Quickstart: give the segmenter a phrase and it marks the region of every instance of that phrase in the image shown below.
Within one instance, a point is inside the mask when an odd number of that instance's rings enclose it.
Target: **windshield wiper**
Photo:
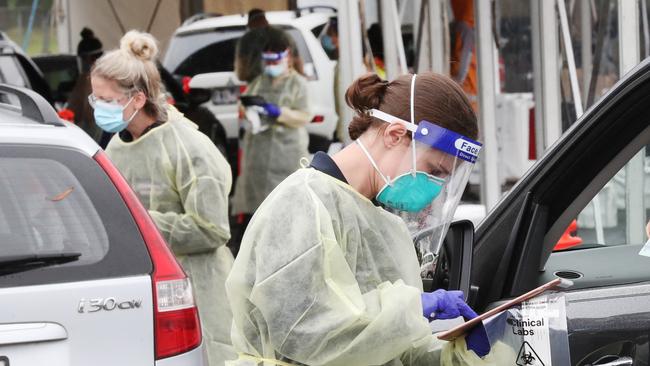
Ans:
[[[38,268],[61,264],[77,261],[82,254],[79,252],[57,252],[59,253],[43,254],[38,254],[16,255],[0,257],[0,275],[4,275],[14,273],[26,271]]]

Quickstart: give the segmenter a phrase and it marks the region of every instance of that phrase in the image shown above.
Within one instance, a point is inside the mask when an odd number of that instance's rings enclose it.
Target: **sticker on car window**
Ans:
[[[648,240],[642,248],[638,254],[642,256],[650,257],[650,240]]]
[[[539,366],[566,365],[570,364],[565,303],[564,295],[560,293],[548,293],[534,298],[495,316],[485,321],[484,324],[493,350],[500,350],[501,354],[499,360],[511,365],[524,366]],[[503,352],[505,348],[509,352]]]

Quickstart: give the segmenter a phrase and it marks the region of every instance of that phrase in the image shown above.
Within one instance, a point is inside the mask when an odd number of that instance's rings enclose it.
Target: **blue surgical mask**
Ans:
[[[125,129],[127,126],[133,119],[139,110],[135,111],[128,120],[125,121],[123,117],[123,111],[131,102],[134,98],[131,98],[126,105],[122,106],[118,104],[109,103],[99,100],[95,102],[94,109],[94,116],[96,124],[103,130],[110,133],[118,133]]]
[[[321,39],[321,44],[325,51],[330,52],[334,51],[336,47],[335,46],[330,35],[324,35]]]
[[[272,64],[266,65],[264,67],[264,72],[268,75],[273,78],[276,78],[281,75],[285,73],[288,67],[287,66],[287,60],[285,57],[282,61],[276,64]]]

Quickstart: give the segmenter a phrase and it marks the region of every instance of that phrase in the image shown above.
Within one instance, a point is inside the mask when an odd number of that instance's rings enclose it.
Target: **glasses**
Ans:
[[[87,96],[89,105],[93,108],[95,108],[97,102],[99,101],[116,106],[122,106],[121,101],[122,101],[129,97],[126,95],[119,98],[110,100],[99,98],[98,98],[93,94],[92,93]]]

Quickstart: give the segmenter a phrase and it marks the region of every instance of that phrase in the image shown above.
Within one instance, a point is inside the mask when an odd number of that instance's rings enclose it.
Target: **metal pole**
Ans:
[[[30,43],[35,19],[36,12],[38,8],[39,2],[39,0],[33,0],[32,3],[30,14],[28,22],[27,30],[23,38],[23,40],[22,49],[26,52],[28,52],[28,48]]]
[[[642,12],[641,16],[643,29],[644,38],[644,49],[643,58],[650,56],[650,35],[648,15],[647,4],[647,0],[641,0],[641,12]]]
[[[337,97],[341,106],[345,106],[345,93],[348,87],[356,78],[364,73],[364,69],[362,55],[361,30],[359,26],[359,4],[358,0],[339,0],[338,5],[339,55],[339,68],[340,74],[338,92]],[[353,116],[352,110],[348,108],[342,108],[342,119],[346,125],[346,129]],[[348,135],[345,133],[346,138],[345,145],[351,142]]]
[[[644,228],[646,224],[644,198],[644,168],[645,148],[629,161],[626,167],[626,222],[627,242],[637,244],[645,242]],[[622,77],[640,62],[639,43],[639,5],[638,0],[618,0],[619,48],[620,76]]]
[[[407,67],[405,59],[404,48],[401,35],[400,18],[395,0],[380,0],[381,18],[384,52],[384,61],[386,69],[386,80],[392,80],[398,76],[407,72]]]
[[[495,206],[501,195],[501,191],[498,178],[498,146],[496,134],[496,115],[495,88],[496,84],[494,48],[492,33],[492,22],[491,1],[478,0],[474,2],[476,18],[476,34],[478,38],[477,46],[479,89],[478,93],[479,101],[479,120],[484,146],[481,152],[481,197],[482,203],[488,211]]]
[[[431,58],[431,70],[438,73],[445,74],[448,67],[445,56],[445,32],[447,27],[443,19],[443,0],[429,0],[428,15],[430,30],[429,34]]]
[[[430,28],[430,22],[428,18],[429,10],[428,12],[429,4],[429,0],[423,0],[421,3],[421,7],[420,11],[422,15],[419,18],[418,22],[413,24],[414,39],[418,39],[414,43],[414,72],[428,71],[431,70],[431,61],[430,57],[431,53],[429,49],[431,42],[429,42]]]
[[[558,27],[554,1],[540,0],[531,0],[531,14],[533,50],[534,87],[535,109],[535,118],[537,157],[541,157],[546,149],[560,137],[562,132],[561,120],[560,83],[560,63],[559,50]]]
[[[576,120],[580,118],[583,113],[583,109],[582,100],[579,87],[572,43],[568,22],[565,0],[558,0],[557,4],[558,6],[560,20],[562,31],[562,35],[564,48],[569,71],[570,82],[573,99],[575,106]]]
[[[593,55],[592,54],[592,19],[590,7],[591,3],[591,0],[582,0],[580,5],[581,17],[581,38],[582,62],[583,90],[582,95],[586,97],[583,100],[583,107],[587,108],[586,104],[589,87],[589,82],[592,70]]]

